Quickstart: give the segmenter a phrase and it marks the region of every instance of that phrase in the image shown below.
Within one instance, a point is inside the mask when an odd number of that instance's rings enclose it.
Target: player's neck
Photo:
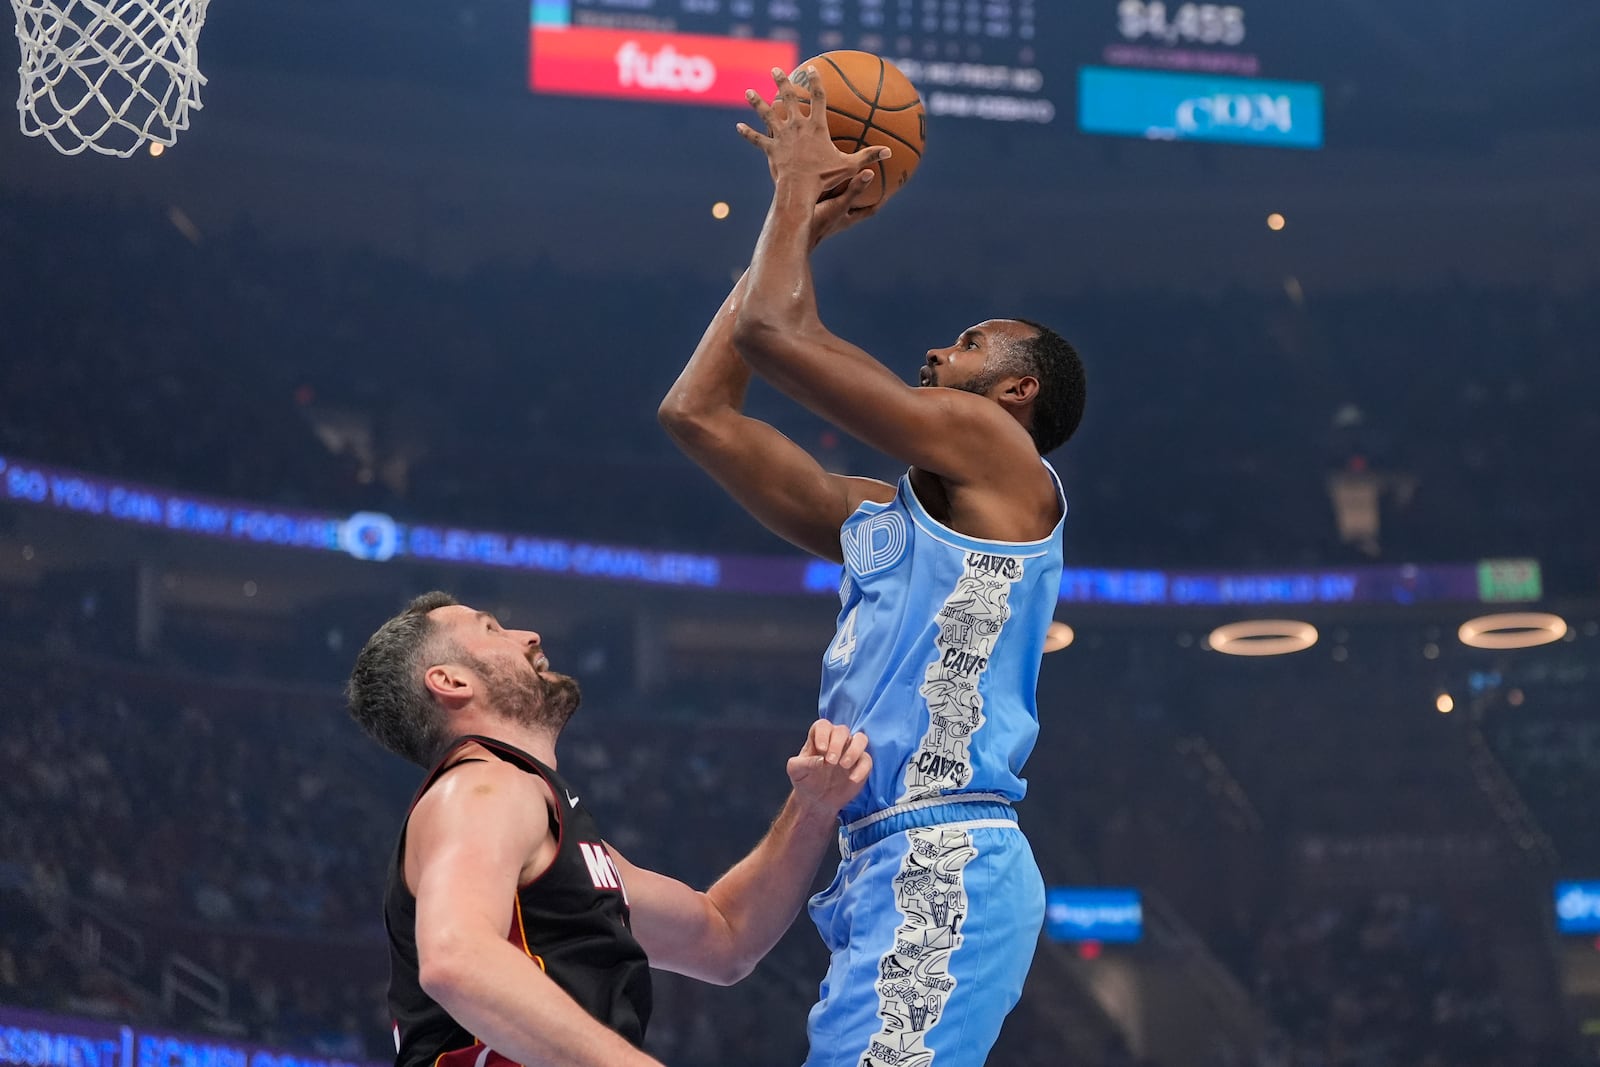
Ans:
[[[556,735],[553,731],[528,725],[491,712],[467,711],[456,718],[455,727],[458,735],[471,734],[489,738],[517,748],[553,769],[557,766],[555,746]]]

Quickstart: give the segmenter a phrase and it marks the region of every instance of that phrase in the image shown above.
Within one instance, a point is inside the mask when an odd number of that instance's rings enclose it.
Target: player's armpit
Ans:
[[[674,423],[664,421],[675,441],[755,518],[774,533],[809,553],[836,563],[842,560],[839,536],[841,525],[864,500],[886,502],[894,499],[895,487],[872,479],[836,475],[826,471],[814,457],[769,424],[731,411],[717,417]]]

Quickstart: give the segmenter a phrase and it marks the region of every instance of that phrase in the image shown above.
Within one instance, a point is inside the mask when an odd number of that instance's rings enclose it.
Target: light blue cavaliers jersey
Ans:
[[[916,497],[907,474],[900,479],[895,499],[888,503],[864,502],[841,527],[844,570],[837,632],[824,657],[819,715],[868,734],[875,766],[863,791],[841,815],[847,823],[889,807],[951,792],[995,793],[1015,802],[1026,792],[1020,771],[1038,736],[1036,686],[1046,632],[1059,594],[1062,561],[1061,522],[1045,540],[1022,543],[988,541],[962,535],[935,521]],[[1060,481],[1045,463],[1060,496]]]

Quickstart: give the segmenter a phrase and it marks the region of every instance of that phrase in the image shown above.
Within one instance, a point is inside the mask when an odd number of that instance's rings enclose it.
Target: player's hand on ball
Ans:
[[[809,806],[831,816],[856,797],[870,773],[873,757],[867,752],[868,738],[864,733],[852,733],[848,727],[819,719],[814,723],[800,752],[789,760],[787,768],[796,797]]]
[[[745,123],[738,124],[740,134],[766,154],[775,181],[788,177],[818,183],[818,200],[838,191],[875,162],[889,157],[892,151],[887,147],[869,146],[852,153],[843,153],[834,145],[828,125],[825,88],[812,67],[796,74],[805,82],[804,88],[776,67],[772,73],[777,93],[769,105],[756,90],[747,90],[747,100],[768,129],[764,135]]]
[[[884,202],[881,198],[874,200],[870,194],[876,175],[873,170],[864,170],[851,179],[842,190],[819,201],[813,211],[811,231],[811,242],[813,249],[823,240],[838,233],[875,214]],[[858,206],[864,201],[869,201],[868,206]]]

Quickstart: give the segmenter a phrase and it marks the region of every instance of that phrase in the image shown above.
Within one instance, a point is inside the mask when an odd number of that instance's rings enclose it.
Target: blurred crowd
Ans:
[[[1494,1067],[1518,1061],[1517,1040],[1498,992],[1492,963],[1483,952],[1488,941],[1448,916],[1437,904],[1390,892],[1352,903],[1300,907],[1285,911],[1272,922],[1260,947],[1257,982],[1260,999],[1286,1034],[1296,1067],[1357,1067],[1364,1064],[1411,1064],[1420,1067]]]
[[[1593,798],[1600,793],[1600,728],[1593,694],[1600,688],[1600,660],[1592,651],[1594,623],[1583,623],[1576,640],[1550,646],[1537,658],[1488,664],[1468,677],[1469,687],[1476,686],[1472,698],[1483,723],[1484,736],[1543,830],[1550,835],[1567,871],[1584,878],[1600,868],[1600,825],[1592,816]]]
[[[361,884],[379,870],[388,835],[370,785],[351,792],[344,781],[362,765],[353,761],[337,721],[292,705],[295,701],[254,696],[246,714],[222,706],[224,694],[173,701],[157,686],[151,694],[74,683],[58,672],[36,675],[0,742],[0,756],[18,772],[3,782],[6,861],[30,870],[37,890],[70,892],[111,907],[152,914],[179,908],[214,924],[279,925],[328,930],[371,929],[375,918]],[[215,857],[214,863],[191,864],[195,856]],[[292,734],[294,745],[277,743]]]
[[[664,441],[653,413],[729,284],[725,277],[573,277],[551,263],[484,268],[467,277],[435,277],[410,264],[360,252],[278,247],[242,220],[223,232],[202,233],[178,208],[0,197],[0,287],[29,299],[1,301],[0,452],[186,489],[340,510],[376,507],[407,517],[540,533],[726,551],[773,551],[779,547]],[[1002,307],[985,291],[923,292],[911,278],[885,278],[882,292],[836,285],[824,271],[819,281],[830,327],[877,353],[909,380],[926,346],[945,344],[970,322],[1001,313],[1047,320],[1080,345],[1090,366],[1091,402],[1081,438],[1058,455],[1073,500],[1072,555],[1083,562],[1164,565],[1468,559],[1495,555],[1594,556],[1568,531],[1595,526],[1600,499],[1571,487],[1562,459],[1600,448],[1600,414],[1581,400],[1600,386],[1600,366],[1590,356],[1600,317],[1597,294],[1449,288],[1417,293],[1285,294],[1017,293]],[[751,404],[834,469],[892,477],[896,467],[760,388]]]
[[[31,916],[30,923],[3,924],[4,951],[18,979],[11,1003],[182,1024],[342,1055],[361,1053],[382,1022],[375,990],[382,966],[311,967],[303,944],[299,967],[277,966],[287,948],[269,949],[290,934],[333,948],[381,943],[381,921],[373,906],[372,887],[384,870],[395,804],[403,802],[404,786],[362,757],[326,700],[178,685],[159,676],[78,677],[60,667],[35,673],[9,698],[0,750],[12,772],[0,784],[0,866],[8,913]],[[156,1008],[172,979],[168,948],[205,970],[200,1001],[184,997]],[[86,959],[83,929],[95,929],[99,951]]]

